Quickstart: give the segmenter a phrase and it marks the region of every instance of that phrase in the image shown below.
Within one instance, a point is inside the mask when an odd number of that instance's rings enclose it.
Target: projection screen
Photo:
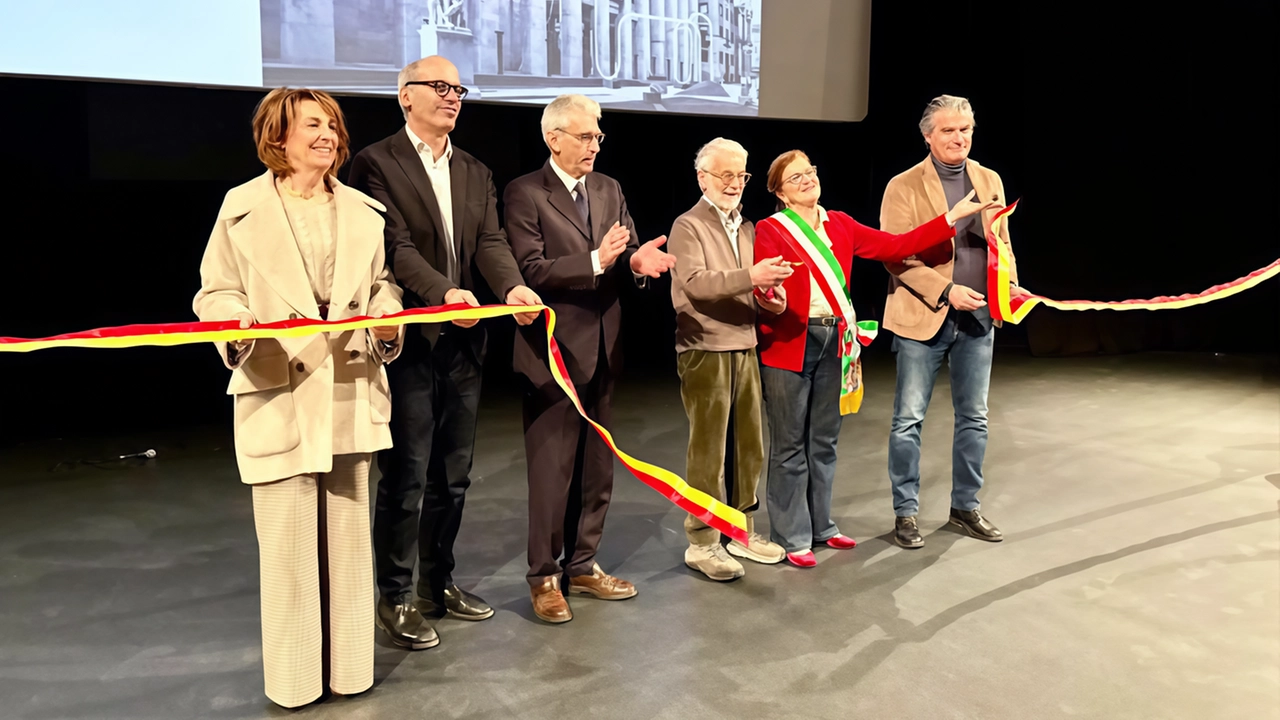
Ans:
[[[865,114],[870,0],[219,0],[210,3],[187,0],[31,0],[6,2],[0,6],[0,73],[235,87],[309,86],[343,94],[394,94],[399,68],[432,53],[446,56],[456,64],[470,101],[541,104],[566,91],[591,96],[608,109],[695,114],[841,120],[858,120]]]

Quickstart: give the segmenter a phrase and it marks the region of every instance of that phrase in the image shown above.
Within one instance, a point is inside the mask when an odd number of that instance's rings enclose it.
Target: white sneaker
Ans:
[[[745,575],[745,570],[741,564],[727,553],[722,545],[715,543],[710,545],[697,545],[691,544],[685,553],[685,564],[716,581],[729,581]]]
[[[732,540],[728,546],[728,552],[735,556],[748,559],[761,564],[775,564],[781,562],[785,557],[785,552],[782,547],[755,533],[750,533],[749,538],[749,544],[744,546],[737,540]]]

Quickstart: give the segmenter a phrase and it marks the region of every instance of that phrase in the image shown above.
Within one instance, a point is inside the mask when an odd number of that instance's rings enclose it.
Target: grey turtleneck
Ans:
[[[955,261],[952,281],[958,285],[964,285],[985,296],[987,292],[986,267],[987,263],[987,244],[983,236],[980,215],[973,215],[958,222],[955,228]],[[966,196],[973,188],[966,170],[967,161],[955,166],[942,163],[935,156],[931,158],[943,186],[948,208],[952,207]],[[972,313],[986,329],[990,327],[990,315],[987,308]]]

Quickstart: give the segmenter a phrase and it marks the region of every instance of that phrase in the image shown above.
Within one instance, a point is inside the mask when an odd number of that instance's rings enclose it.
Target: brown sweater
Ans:
[[[756,347],[756,305],[752,295],[750,272],[753,260],[754,226],[744,219],[738,231],[736,256],[718,212],[707,200],[701,198],[694,207],[676,219],[668,238],[667,248],[678,259],[672,275],[672,299],[677,318],[676,349],[678,353],[693,350],[718,352],[747,350]]]

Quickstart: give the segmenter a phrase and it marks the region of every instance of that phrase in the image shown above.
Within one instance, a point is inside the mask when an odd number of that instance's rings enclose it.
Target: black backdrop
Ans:
[[[773,210],[762,181],[771,158],[793,146],[807,150],[821,171],[824,204],[876,226],[881,191],[889,178],[926,156],[916,125],[925,101],[944,92],[969,96],[978,114],[973,157],[1001,173],[1009,196],[1025,199],[1011,225],[1023,285],[1048,297],[1112,299],[1197,291],[1263,266],[1279,256],[1274,122],[1276,3],[1244,0],[1202,5],[1193,13],[1163,3],[1150,10],[1051,11],[1019,2],[875,2],[873,13],[870,112],[863,122],[845,124],[608,113],[599,170],[621,180],[642,238],[654,238],[699,197],[691,162],[698,145],[719,134],[741,141],[751,153],[746,215],[758,219]],[[260,172],[250,137],[249,117],[262,92],[0,77],[0,136],[5,140],[0,335],[30,337],[115,324],[190,320],[200,255],[224,192]],[[208,346],[110,351],[56,350],[24,355],[1,354],[3,440],[226,422],[225,372]],[[1161,350],[1269,353],[1280,347],[1280,281],[1206,307],[1175,312],[1063,313],[1043,309],[999,335],[1002,352],[1054,355]],[[499,186],[545,161],[536,107],[469,104],[453,139],[491,166]],[[674,372],[673,319],[666,282],[627,299],[625,325],[629,374],[640,378]],[[403,125],[393,98],[341,98],[356,150]],[[856,263],[855,306],[863,317],[880,317],[886,278],[880,265]],[[510,323],[496,323],[488,371],[490,392],[509,388]]]

